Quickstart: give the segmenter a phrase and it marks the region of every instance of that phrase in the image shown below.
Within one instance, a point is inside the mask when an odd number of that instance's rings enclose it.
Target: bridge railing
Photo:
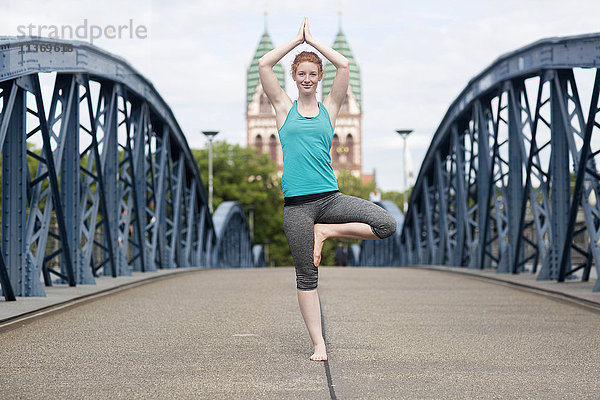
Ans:
[[[598,157],[600,153],[598,96],[600,88],[600,33],[570,37],[545,39],[500,57],[489,67],[474,78],[451,105],[436,132],[424,160],[412,194],[401,236],[401,252],[404,264],[434,264],[481,268],[496,268],[498,272],[515,273],[526,270],[536,273],[538,278],[562,281],[574,277],[587,281],[592,273],[600,273],[600,218]],[[598,279],[593,291],[600,290]]]
[[[244,211],[240,203],[232,201],[227,201],[220,204],[213,216],[213,220],[216,228],[217,241],[215,246],[214,255],[215,263],[213,263],[213,267],[235,267],[248,268],[254,266],[254,257],[251,244],[248,239],[250,234],[249,228]],[[256,266],[265,266],[260,264],[261,260],[258,258]]]
[[[153,271],[157,269],[196,266],[229,266],[235,251],[242,253],[241,262],[248,266],[250,242],[242,212],[215,225],[208,210],[206,193],[195,161],[184,135],[171,110],[150,82],[129,65],[125,60],[84,42],[39,38],[2,38],[0,42],[0,150],[2,156],[2,200],[0,270],[2,293],[9,301],[18,296],[45,296],[44,285],[53,285],[52,277],[71,286],[94,283],[94,278],[100,274],[113,276],[128,275],[133,271]],[[40,78],[47,79],[47,72],[55,76],[49,100],[44,93]],[[225,254],[221,249],[227,238],[217,233],[217,229],[224,234],[236,234],[238,238]]]

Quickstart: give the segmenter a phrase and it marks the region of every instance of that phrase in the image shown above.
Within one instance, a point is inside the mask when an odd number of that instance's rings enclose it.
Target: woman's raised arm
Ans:
[[[304,36],[304,27],[307,22],[306,17],[303,21],[297,36],[291,41],[272,50],[260,58],[258,62],[260,82],[267,96],[274,107],[278,118],[285,118],[292,105],[291,99],[289,97],[281,87],[278,80],[273,71],[273,67],[288,53],[294,48],[305,41]]]
[[[341,54],[328,46],[321,43],[311,36],[309,29],[307,20],[304,26],[304,35],[305,41],[316,49],[334,65],[337,69],[331,91],[323,101],[323,103],[329,112],[332,124],[335,128],[335,121],[345,97],[349,83],[349,61]]]

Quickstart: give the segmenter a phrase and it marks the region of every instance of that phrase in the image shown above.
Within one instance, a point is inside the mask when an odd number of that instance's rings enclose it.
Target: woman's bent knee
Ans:
[[[373,230],[377,236],[381,239],[387,238],[395,233],[396,229],[396,221],[392,215],[389,212],[385,211],[385,213],[381,220],[373,228]]]

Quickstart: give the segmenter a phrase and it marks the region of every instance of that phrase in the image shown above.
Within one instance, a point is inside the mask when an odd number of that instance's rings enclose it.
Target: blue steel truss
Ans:
[[[396,232],[391,236],[382,240],[365,240],[361,242],[359,249],[350,248],[348,260],[348,265],[359,266],[394,266],[400,264],[400,235],[404,219],[403,215],[396,205],[393,201],[382,200],[374,203],[391,213],[396,220],[397,226]],[[358,249],[358,255],[354,253]]]
[[[158,269],[195,266],[252,266],[251,243],[244,213],[239,206],[231,206],[227,217],[214,224],[208,209],[206,193],[197,166],[184,136],[172,112],[153,86],[124,60],[84,42],[49,39],[23,39],[0,37],[0,152],[2,156],[2,246],[0,254],[0,283],[6,300],[14,300],[16,296],[45,296],[44,285],[52,285],[51,275],[58,277],[57,282],[70,285],[93,284],[98,274],[117,276],[130,275],[132,271],[154,271]],[[56,72],[50,105],[43,98],[40,73]],[[41,145],[40,151],[27,144]],[[29,164],[37,166],[30,171]]]
[[[410,200],[400,239],[402,265],[433,264],[481,268],[496,268],[498,272],[517,273],[526,270],[537,273],[537,278],[563,281],[568,278],[589,279],[593,264],[600,277],[600,206],[598,202],[600,175],[597,166],[600,149],[600,141],[592,137],[600,131],[598,100],[600,88],[600,33],[571,37],[544,39],[503,56],[474,78],[451,105],[436,132],[424,160]],[[581,67],[596,75],[593,82],[582,82]],[[585,104],[581,101],[580,88],[585,88]],[[600,290],[598,279],[593,291]]]
[[[215,224],[217,240],[214,249],[214,258],[216,262],[213,266],[220,267],[237,267],[244,268],[253,267],[254,259],[251,243],[246,239],[250,234],[248,225],[243,208],[239,202],[231,201],[227,201],[220,204],[213,216],[213,220]],[[255,251],[260,253],[260,249]],[[260,258],[257,262],[261,262]],[[264,253],[262,257],[264,259]]]

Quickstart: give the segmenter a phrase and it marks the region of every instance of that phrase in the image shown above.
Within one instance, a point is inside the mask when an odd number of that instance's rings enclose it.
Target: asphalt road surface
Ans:
[[[226,270],[201,270],[129,289],[30,322],[0,334],[0,399],[162,398],[237,399],[397,399],[568,398],[577,399],[600,398],[600,314],[592,310],[517,289],[456,274],[409,268],[347,268],[321,267],[319,288],[329,362],[311,362],[312,346],[297,305],[293,268]]]

